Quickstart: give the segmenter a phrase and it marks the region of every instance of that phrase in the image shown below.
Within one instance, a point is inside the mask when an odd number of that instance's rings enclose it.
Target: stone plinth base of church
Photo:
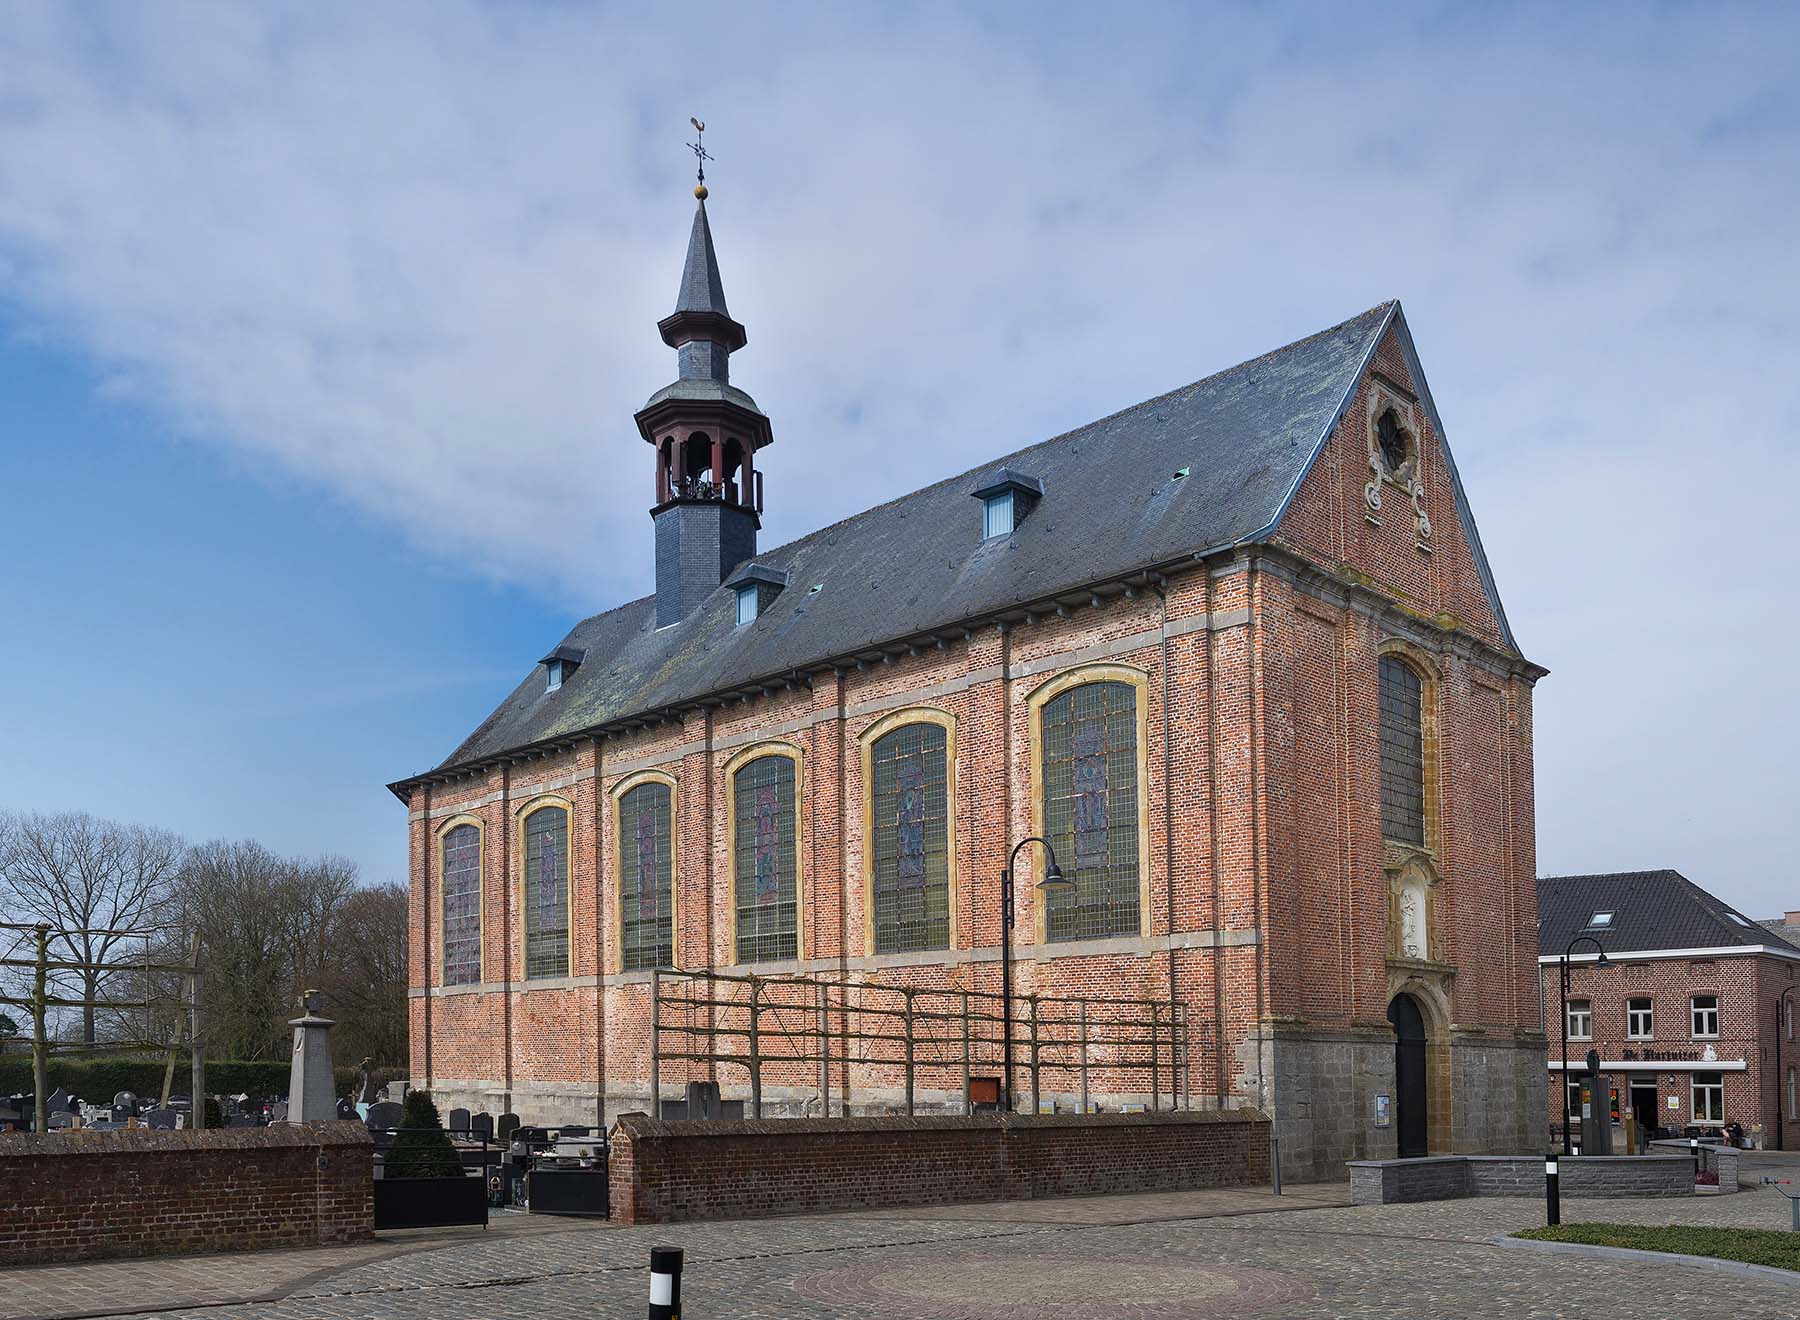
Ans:
[[[1239,1075],[1239,1089],[1252,1104],[1261,1100],[1273,1113],[1285,1177],[1297,1181],[1341,1179],[1348,1161],[1392,1158],[1398,1155],[1394,1033],[1385,1026],[1331,1031],[1276,1024],[1240,1051],[1250,1081]],[[1542,1148],[1547,1138],[1540,1121],[1546,1083],[1543,1039],[1454,1033],[1448,1041],[1428,1042],[1428,1140],[1433,1153],[1497,1154]],[[1260,1057],[1268,1083],[1266,1100],[1256,1092],[1254,1063]]]
[[[1350,1162],[1352,1197],[1354,1204],[1387,1204],[1487,1196],[1508,1197],[1542,1197],[1545,1191],[1545,1157],[1541,1154],[1518,1155],[1461,1155]],[[1688,1155],[1658,1155],[1642,1156],[1562,1157],[1559,1162],[1560,1185],[1563,1196],[1601,1198],[1671,1197],[1693,1195],[1692,1162]]]
[[[1253,1110],[1208,1113],[978,1116],[972,1117],[672,1122],[626,1113],[615,1124],[609,1162],[613,1219],[628,1223],[658,1223],[988,1201],[1266,1184],[1269,1174],[1269,1123]]]

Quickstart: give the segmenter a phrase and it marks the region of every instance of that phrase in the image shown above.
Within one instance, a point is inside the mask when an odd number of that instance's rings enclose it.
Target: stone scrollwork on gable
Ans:
[[[1391,483],[1411,500],[1416,534],[1422,544],[1431,537],[1431,523],[1425,509],[1419,427],[1413,402],[1377,379],[1372,381],[1367,419],[1368,460],[1375,477],[1364,488],[1365,500],[1371,513],[1379,512],[1382,506],[1382,484]]]

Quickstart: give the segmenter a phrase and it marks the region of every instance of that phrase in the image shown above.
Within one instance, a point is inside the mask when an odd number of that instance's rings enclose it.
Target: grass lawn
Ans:
[[[1659,1227],[1598,1223],[1579,1223],[1525,1230],[1514,1235],[1521,1238],[1696,1255],[1800,1271],[1800,1234],[1776,1230],[1710,1227]]]

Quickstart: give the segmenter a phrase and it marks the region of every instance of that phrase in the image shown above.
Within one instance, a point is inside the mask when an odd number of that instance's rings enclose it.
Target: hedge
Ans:
[[[58,1087],[93,1104],[108,1103],[117,1092],[128,1091],[146,1099],[160,1096],[165,1066],[164,1057],[51,1057],[47,1069],[47,1079],[52,1091]],[[286,1097],[289,1087],[289,1061],[207,1061],[207,1090],[220,1095],[247,1094],[258,1099]],[[30,1093],[34,1087],[31,1056],[26,1053],[0,1056],[0,1095]],[[185,1054],[177,1053],[172,1095],[186,1095],[190,1089],[190,1061]],[[339,1096],[350,1096],[358,1077],[355,1068],[334,1069],[335,1088]],[[377,1070],[380,1081],[402,1075],[399,1070]]]

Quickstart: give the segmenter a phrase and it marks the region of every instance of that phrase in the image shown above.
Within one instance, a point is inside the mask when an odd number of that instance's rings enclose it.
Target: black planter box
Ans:
[[[530,1213],[570,1216],[607,1217],[609,1213],[608,1175],[605,1170],[563,1170],[538,1167],[528,1174],[527,1191]]]
[[[485,1226],[489,1220],[485,1178],[457,1176],[453,1177],[412,1178],[386,1177],[373,1181],[375,1229],[479,1225]]]

